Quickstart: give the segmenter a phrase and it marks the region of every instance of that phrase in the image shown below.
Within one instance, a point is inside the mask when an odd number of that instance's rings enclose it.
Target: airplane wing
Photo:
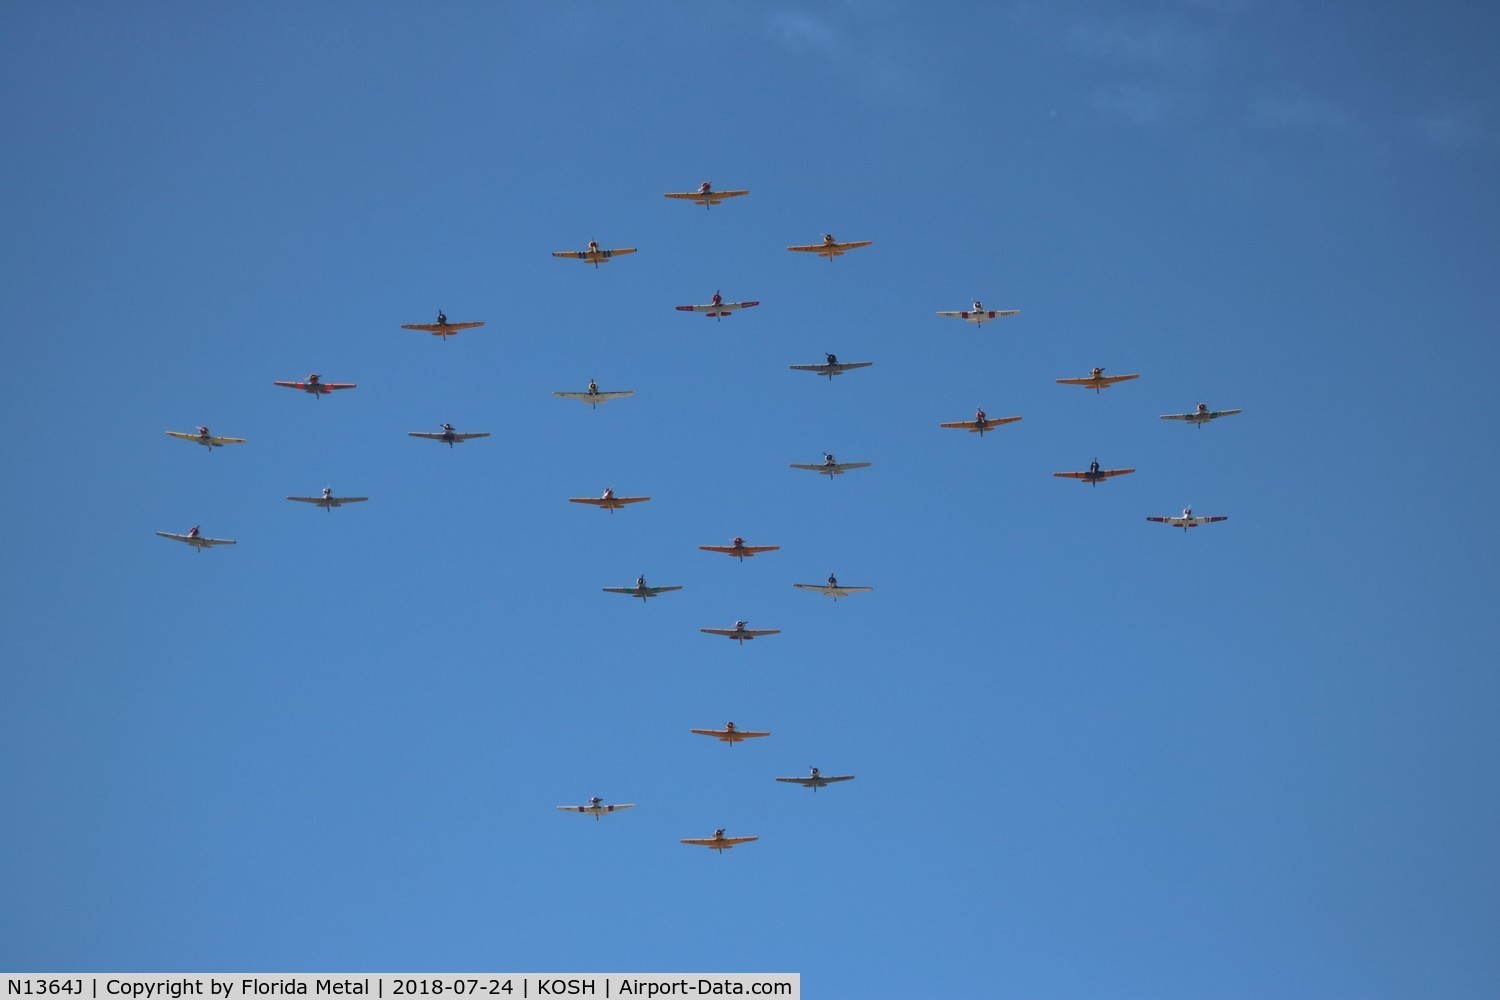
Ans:
[[[306,383],[291,381],[275,381],[272,383],[278,386],[289,387],[297,389],[306,389]]]
[[[426,332],[436,336],[447,336],[460,331],[484,326],[484,322],[465,322],[461,323],[437,324],[402,324],[402,329]]]
[[[780,546],[742,546],[739,551],[743,552],[746,555],[750,555],[779,550]]]
[[[978,421],[966,421],[962,422],[955,422],[941,423],[940,427],[946,428],[965,429],[972,432],[977,432],[981,430]],[[1000,426],[1022,420],[1020,416],[988,419],[982,429],[986,432]]]
[[[598,506],[621,505],[648,501],[651,497],[616,497],[609,500],[598,498],[568,498],[569,502]]]
[[[234,540],[211,538],[200,538],[197,541],[206,546],[210,547],[220,545],[233,545],[238,543]],[[1221,520],[1224,518],[1218,518]]]
[[[738,633],[730,633],[741,635],[747,638],[751,638],[776,634],[780,633],[781,629],[756,629],[752,630],[748,629]]]
[[[682,585],[673,585],[671,586],[651,586],[646,589],[654,595],[667,592],[676,591],[683,589]]]
[[[370,498],[366,497],[334,497],[330,499],[339,504],[365,502]]]
[[[336,390],[351,389],[357,386],[352,383],[320,383],[323,388],[329,390]]]
[[[726,554],[751,556],[755,554],[760,553],[779,550],[780,546],[741,546],[737,548],[733,546],[699,546],[700,550]]]
[[[742,190],[713,191],[705,192],[674,192],[664,193],[665,198],[687,200],[717,204],[722,199],[746,195],[749,193],[748,189]]]
[[[246,439],[228,437],[210,436],[206,438],[196,434],[182,432],[166,431],[167,435],[177,438],[201,443],[206,442],[219,445],[234,443],[246,443]]]
[[[444,440],[445,436],[441,433],[421,432],[408,432],[408,436],[434,440]]]
[[[601,589],[605,592],[632,595],[637,595],[639,592],[633,587],[605,587]]]
[[[706,735],[728,742],[741,738],[750,738],[765,737],[770,735],[770,731],[757,731],[692,729],[689,731],[695,734]]]
[[[803,589],[819,592],[827,596],[846,596],[853,593],[872,592],[873,587],[853,586],[844,586],[832,587],[820,584],[800,584],[793,584],[794,588]]]
[[[1114,469],[1102,470],[1097,474],[1101,478],[1109,478],[1133,473],[1137,470],[1134,468],[1123,468],[1121,469]]]
[[[788,366],[791,370],[806,371],[817,373],[821,375],[835,374],[841,374],[846,371],[871,366],[874,362],[865,362],[847,363],[842,362],[832,365],[827,364],[817,365],[792,365]]]
[[[819,780],[809,777],[776,777],[775,780],[779,782],[792,783],[798,784],[808,788],[814,781]]]
[[[292,501],[308,503],[319,504],[326,502],[324,497],[305,497],[289,496],[285,498]]]
[[[751,837],[721,838],[688,838],[679,840],[683,844],[704,846],[719,849],[727,849],[736,845],[759,840],[758,836]]]
[[[733,629],[709,628],[700,628],[700,632],[714,635],[727,636],[733,636],[739,634]]]
[[[1182,520],[1181,518],[1158,516],[1147,516],[1145,519],[1152,522],[1174,525]]]
[[[591,262],[603,262],[617,256],[621,256],[637,252],[637,248],[621,248],[617,249],[603,249],[596,251],[583,250],[579,251],[553,251],[551,255],[558,258],[575,259]]]
[[[579,392],[555,392],[551,394],[558,398],[573,399],[588,403],[601,403],[613,399],[622,398],[634,395],[634,391],[616,391],[602,392],[595,393]]]

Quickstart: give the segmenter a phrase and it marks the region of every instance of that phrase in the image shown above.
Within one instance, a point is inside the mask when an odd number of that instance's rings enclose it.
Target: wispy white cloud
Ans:
[[[824,19],[802,11],[791,11],[784,10],[771,12],[767,17],[767,28],[773,40],[794,53],[801,54],[832,49],[838,40],[836,32]]]
[[[1135,84],[1116,84],[1090,95],[1088,102],[1091,107],[1111,119],[1138,126],[1155,126],[1171,120],[1180,109],[1180,102],[1168,93],[1156,88]]]
[[[1420,115],[1414,120],[1414,128],[1418,136],[1428,144],[1439,149],[1454,150],[1468,149],[1484,141],[1489,135],[1484,110],[1476,105]]]
[[[1246,109],[1252,121],[1266,127],[1327,132],[1344,132],[1351,126],[1351,120],[1342,107],[1332,101],[1303,94],[1260,95],[1247,103]]]
[[[1179,64],[1199,65],[1213,56],[1215,48],[1211,34],[1189,26],[1183,19],[1168,17],[1123,16],[1109,19],[1092,19],[1075,22],[1069,29],[1068,42],[1075,51],[1086,56],[1103,58],[1124,63]]]

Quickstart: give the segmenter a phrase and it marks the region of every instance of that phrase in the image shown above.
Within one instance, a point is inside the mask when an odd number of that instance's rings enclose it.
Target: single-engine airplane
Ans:
[[[823,776],[817,767],[811,767],[809,776],[803,777],[777,777],[775,781],[798,784],[816,791],[820,788],[825,787],[830,783],[851,780],[856,776],[849,775],[841,776]]]
[[[831,453],[825,453],[824,461],[819,465],[790,463],[790,468],[809,470],[832,477],[843,474],[851,470],[867,467],[872,464],[867,462],[839,463]]]
[[[805,371],[828,377],[831,382],[834,377],[850,370],[871,366],[874,362],[839,362],[835,354],[825,352],[827,361],[820,365],[789,365],[790,370]]]
[[[971,309],[956,311],[939,311],[935,314],[941,317],[959,318],[965,321],[980,325],[995,319],[1018,315],[1020,311],[1015,309],[1003,310],[989,310],[978,300],[974,300]]]
[[[836,600],[854,593],[872,592],[873,588],[860,586],[846,586],[840,585],[835,576],[831,574],[826,584],[793,584],[794,588],[815,591]]]
[[[721,204],[724,199],[748,195],[749,190],[739,190],[717,191],[713,190],[709,181],[703,181],[696,192],[669,192],[664,194],[665,198],[673,199],[688,200],[702,205],[706,208]]]
[[[601,589],[606,592],[626,595],[640,598],[644,601],[666,592],[675,591],[683,589],[681,585],[669,586],[651,586],[647,584],[643,575],[639,577],[633,587],[606,587]]]
[[[1064,378],[1056,380],[1057,384],[1068,385],[1073,385],[1095,390],[1096,394],[1116,383],[1139,378],[1139,374],[1129,374],[1108,376],[1104,375],[1104,368],[1096,367],[1091,370],[1091,375],[1085,378]]]
[[[605,392],[600,390],[596,381],[591,379],[587,389],[582,392],[573,392],[565,391],[553,392],[554,397],[577,400],[587,404],[594,408],[613,399],[619,399],[634,395],[634,391],[611,391]]]
[[[246,439],[210,435],[209,427],[199,426],[196,433],[165,431],[167,435],[180,439],[194,442],[204,446],[211,452],[213,448],[221,447],[227,444],[245,443]]]
[[[468,322],[450,323],[444,312],[439,310],[436,323],[430,324],[402,324],[401,329],[421,331],[440,337],[444,340],[460,331],[484,326],[484,322]]]
[[[612,488],[607,488],[599,498],[590,497],[568,498],[569,502],[594,506],[601,509],[605,509],[612,513],[614,509],[618,509],[630,504],[648,501],[651,497],[617,497]]]
[[[721,853],[737,845],[759,840],[758,836],[737,837],[731,838],[725,836],[726,830],[722,828],[714,831],[712,837],[706,838],[685,838],[680,840],[681,843],[691,845],[704,846]]]
[[[975,420],[941,423],[940,427],[947,428],[964,429],[970,432],[977,433],[982,437],[984,433],[1000,426],[1022,420],[1022,416],[1015,416],[999,418],[988,418],[983,408],[976,410]]]
[[[719,320],[735,311],[749,308],[760,305],[759,300],[739,302],[724,302],[720,293],[717,289],[711,298],[710,303],[700,305],[692,304],[675,306],[677,311],[704,313],[709,317]]]
[[[575,812],[593,816],[597,821],[602,815],[634,808],[634,804],[603,804],[601,797],[593,796],[589,800],[587,804],[579,806],[556,806],[559,811]]]
[[[765,737],[771,735],[769,731],[745,731],[737,729],[736,724],[731,721],[726,723],[724,730],[700,729],[691,729],[690,732],[715,738],[732,746],[737,742],[752,738]]]
[[[747,546],[742,537],[736,536],[728,546],[699,546],[700,550],[726,554],[737,557],[742,562],[747,557],[752,557],[759,553],[779,550],[779,546]]]
[[[1190,413],[1162,415],[1159,419],[1168,420],[1181,420],[1200,428],[1205,424],[1222,417],[1240,413],[1242,409],[1230,409],[1213,411],[1208,408],[1208,404],[1200,402],[1196,407],[1195,411]]]
[[[558,258],[575,259],[593,264],[597,268],[601,263],[608,262],[611,258],[636,253],[638,248],[601,249],[597,241],[591,240],[588,245],[588,249],[583,251],[553,251],[551,255]]]
[[[821,244],[803,245],[795,245],[787,247],[788,251],[799,252],[810,252],[830,260],[851,250],[871,245],[873,241],[838,242],[832,234],[823,234]]]
[[[186,535],[160,531],[154,532],[158,536],[186,543],[198,551],[220,545],[232,545],[237,544],[235,540],[212,538],[201,536],[199,526],[193,526]]]
[[[1135,468],[1101,469],[1096,458],[1091,463],[1089,469],[1085,471],[1070,471],[1053,473],[1054,477],[1073,479],[1086,482],[1095,487],[1101,482],[1113,477],[1135,473]]]
[[[1184,529],[1185,533],[1189,529],[1211,523],[1226,521],[1228,516],[1211,516],[1193,515],[1191,507],[1186,507],[1180,516],[1147,516],[1146,520]]]
[[[312,394],[317,397],[331,393],[336,390],[351,389],[357,386],[353,383],[324,383],[316,372],[308,375],[306,380],[302,382],[288,381],[274,381],[275,385],[297,389]]]
[[[700,628],[700,632],[731,638],[743,645],[744,641],[749,641],[762,636],[780,634],[781,629],[762,629],[752,630],[745,628],[747,621],[736,621],[733,629],[713,628]]]
[[[339,507],[347,503],[367,502],[368,497],[340,497],[333,495],[331,487],[325,487],[322,491],[321,496],[315,497],[287,496],[286,500],[314,504],[330,512],[334,508]]]
[[[450,423],[441,423],[441,433],[417,432],[408,432],[408,436],[439,441],[447,443],[451,449],[454,444],[461,443],[473,439],[491,436],[489,432],[478,432],[458,433]]]

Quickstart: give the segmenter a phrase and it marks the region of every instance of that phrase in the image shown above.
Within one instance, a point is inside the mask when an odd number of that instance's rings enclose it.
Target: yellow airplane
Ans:
[[[245,443],[246,439],[211,435],[207,426],[198,426],[196,434],[172,431],[165,431],[168,436],[198,443],[208,448],[211,454],[213,448],[221,447],[227,444]]]
[[[725,829],[721,828],[714,831],[713,836],[708,838],[691,838],[681,839],[680,843],[692,845],[704,846],[721,853],[737,845],[758,840],[758,836],[739,837],[731,838],[725,836]]]
[[[998,418],[988,418],[983,409],[978,409],[974,420],[966,421],[941,423],[940,426],[944,428],[964,429],[970,432],[977,432],[982,436],[986,432],[1006,424],[1019,421],[1023,417],[1017,416]]]
[[[869,246],[873,241],[838,242],[832,234],[823,234],[823,240],[821,244],[788,246],[787,250],[795,252],[810,252],[829,259],[839,256],[850,250]]]
[[[691,729],[690,731],[695,734],[710,736],[718,740],[732,745],[737,742],[752,738],[765,737],[770,735],[770,731],[745,731],[737,729],[736,724],[731,721],[726,723],[724,730],[700,729]]]
[[[706,181],[701,183],[697,191],[693,192],[665,192],[664,197],[671,199],[689,200],[702,205],[706,208],[721,204],[724,199],[746,195],[750,192],[746,190],[714,191],[710,182]]]
[[[1056,380],[1057,384],[1070,385],[1075,385],[1094,389],[1097,393],[1119,382],[1137,379],[1139,374],[1130,374],[1110,376],[1105,376],[1103,368],[1096,367],[1091,370],[1091,375],[1086,378],[1065,378]]]
[[[576,259],[591,263],[597,268],[600,263],[606,262],[614,257],[637,253],[637,248],[601,249],[597,241],[591,240],[588,245],[588,249],[584,251],[552,251],[552,256],[559,258]]]
[[[450,323],[444,313],[440,310],[435,324],[402,324],[402,329],[413,330],[427,332],[434,336],[438,336],[444,339],[461,331],[484,326],[484,322],[470,322]]]

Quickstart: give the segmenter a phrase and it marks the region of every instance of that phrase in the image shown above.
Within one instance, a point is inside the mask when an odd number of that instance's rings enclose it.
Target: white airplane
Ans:
[[[213,448],[221,447],[227,444],[245,443],[246,439],[216,436],[210,434],[208,426],[199,426],[196,433],[165,431],[166,434],[175,438],[194,442],[204,446],[211,452]]]
[[[947,422],[939,424],[943,428],[964,429],[973,433],[978,433],[981,437],[987,432],[1001,426],[1022,420],[1022,416],[1016,416],[997,418],[988,418],[984,410],[981,408],[976,410],[975,420],[969,421]]]
[[[872,592],[874,588],[858,586],[854,587],[840,585],[835,576],[831,574],[825,585],[793,583],[794,588],[815,591],[836,600],[840,597],[845,597],[855,593]]]
[[[439,441],[447,443],[451,449],[454,444],[461,443],[473,439],[491,436],[489,432],[458,433],[450,423],[441,423],[442,433],[414,432],[408,432],[408,436]]]
[[[585,392],[553,392],[554,397],[577,400],[586,403],[594,408],[611,400],[623,398],[634,395],[634,391],[614,391],[604,392],[600,391],[597,382],[591,379]]]
[[[940,311],[935,314],[941,317],[957,318],[979,325],[1000,318],[1018,315],[1020,310],[989,310],[978,300],[974,300],[971,309],[958,311]]]
[[[724,730],[698,729],[690,729],[691,733],[709,736],[733,746],[737,742],[752,738],[766,737],[772,734],[768,731],[745,731],[737,729],[736,724],[731,721],[726,723]]]
[[[443,311],[439,310],[436,323],[430,324],[402,324],[403,329],[427,332],[434,336],[441,337],[444,341],[449,337],[461,331],[484,326],[484,322],[468,322],[450,323]]]
[[[1219,418],[1235,414],[1242,413],[1242,409],[1210,410],[1207,403],[1198,403],[1194,412],[1182,414],[1161,415],[1160,419],[1167,420],[1180,420],[1201,428],[1201,426]]]
[[[838,463],[832,454],[825,453],[824,461],[818,465],[792,463],[790,467],[796,469],[810,470],[832,477],[843,474],[848,471],[871,466],[871,462]]]
[[[695,192],[670,192],[663,194],[666,198],[692,201],[707,208],[721,204],[724,199],[748,195],[748,190],[739,190],[717,191],[713,190],[709,181],[703,181]]]
[[[761,303],[757,300],[740,302],[724,302],[718,290],[712,296],[710,303],[701,305],[693,304],[676,306],[676,311],[703,313],[709,317],[719,320],[737,311],[757,306]]]
[[[199,527],[195,526],[186,534],[178,534],[160,531],[154,532],[158,536],[186,543],[198,551],[220,545],[233,545],[238,543],[234,540],[212,538],[201,536]]]
[[[831,382],[834,377],[850,370],[871,366],[874,362],[839,362],[835,354],[825,352],[827,361],[820,365],[789,365],[791,370],[812,372],[816,374],[828,377]]]
[[[850,775],[844,776],[823,776],[818,768],[812,766],[810,775],[805,777],[777,777],[775,781],[798,784],[804,787],[811,788],[816,792],[819,788],[824,787],[831,783],[852,780],[855,776]]]
[[[1185,531],[1205,524],[1226,521],[1228,516],[1211,516],[1193,515],[1191,507],[1186,507],[1181,516],[1147,516],[1146,520],[1181,528]]]
[[[675,591],[683,589],[681,585],[669,586],[650,586],[646,584],[643,574],[637,580],[633,587],[606,587],[601,589],[606,592],[621,594],[640,598],[644,601],[666,592]]]
[[[617,497],[612,488],[606,488],[601,497],[595,498],[590,497],[568,498],[569,502],[594,506],[600,509],[606,509],[612,514],[613,510],[623,508],[625,505],[648,501],[651,497]]]
[[[832,234],[823,234],[821,244],[787,246],[787,250],[795,252],[810,252],[830,260],[851,250],[872,245],[872,241],[838,242]]]
[[[1064,378],[1055,380],[1058,384],[1079,386],[1089,389],[1094,389],[1097,394],[1117,383],[1139,378],[1139,374],[1131,374],[1106,376],[1102,367],[1096,367],[1091,370],[1091,375],[1085,378]]]
[[[781,629],[764,629],[752,630],[745,628],[747,621],[736,621],[733,629],[713,628],[700,628],[700,632],[731,638],[743,645],[743,642],[752,640],[758,637],[779,634]]]
[[[311,497],[289,496],[285,499],[293,501],[313,504],[331,512],[333,508],[342,506],[347,503],[367,502],[368,497],[340,497],[333,495],[331,487],[325,487],[319,497]]]
[[[559,811],[575,812],[593,816],[597,821],[602,815],[634,808],[634,804],[604,804],[599,796],[590,797],[588,804],[579,806],[556,806]]]
[[[722,828],[715,830],[711,838],[687,838],[679,840],[684,844],[708,847],[720,853],[737,845],[758,840],[758,836],[739,837],[731,838],[725,836],[726,830]]]

